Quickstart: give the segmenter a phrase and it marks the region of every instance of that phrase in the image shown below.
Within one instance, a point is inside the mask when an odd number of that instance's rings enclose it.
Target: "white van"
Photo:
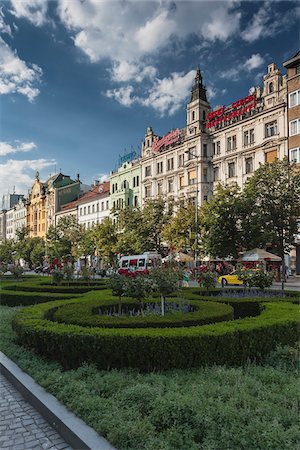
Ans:
[[[140,272],[148,270],[154,267],[161,266],[162,262],[162,256],[156,252],[144,252],[143,254],[137,255],[122,256],[120,259],[118,273],[125,273],[130,272],[141,271]]]

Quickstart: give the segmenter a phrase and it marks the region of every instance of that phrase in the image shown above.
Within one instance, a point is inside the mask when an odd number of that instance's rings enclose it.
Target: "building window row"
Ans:
[[[82,207],[79,208],[79,214],[80,216],[97,212],[99,212],[100,208],[100,204],[99,202],[96,204],[90,205]],[[105,209],[109,209],[109,202],[108,200],[106,201],[102,201],[101,204],[101,211],[104,211]]]

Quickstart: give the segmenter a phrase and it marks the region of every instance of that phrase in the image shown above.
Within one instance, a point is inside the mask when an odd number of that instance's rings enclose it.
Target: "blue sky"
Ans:
[[[282,62],[299,50],[299,6],[297,2],[261,1],[165,1],[155,2],[137,1],[59,0],[49,2],[45,0],[0,0],[0,88],[1,110],[0,135],[0,194],[10,191],[26,192],[31,186],[35,171],[39,170],[43,179],[59,170],[74,177],[79,173],[82,181],[89,184],[95,179],[102,179],[118,166],[118,156],[133,149],[138,152],[147,126],[153,126],[154,132],[163,135],[171,129],[185,126],[185,110],[197,66],[201,69],[211,105],[226,104],[246,95],[251,86],[260,84],[268,64],[274,61],[282,70]]]

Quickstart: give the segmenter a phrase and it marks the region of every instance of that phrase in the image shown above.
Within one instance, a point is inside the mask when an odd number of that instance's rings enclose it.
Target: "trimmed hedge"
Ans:
[[[74,294],[52,293],[52,294],[45,292],[38,293],[24,292],[14,292],[3,290],[1,290],[0,295],[0,304],[10,306],[10,307],[19,306],[23,305],[24,306],[35,304],[48,302],[53,300],[66,299],[77,297],[78,296]]]
[[[38,292],[59,293],[82,294],[90,291],[97,290],[101,290],[106,289],[106,285],[100,283],[88,285],[76,284],[72,286],[59,285],[55,285],[48,283],[39,282],[35,283],[29,282],[21,282],[17,284],[9,284],[5,286],[6,290],[18,291],[29,292]]]
[[[44,318],[53,309],[71,303],[80,305],[83,299],[74,300],[57,301],[23,309],[16,316],[13,322],[13,327],[21,344],[33,349],[47,358],[57,360],[66,368],[76,367],[85,362],[94,363],[101,369],[132,367],[145,371],[193,367],[203,365],[220,364],[239,365],[251,360],[259,360],[276,348],[277,344],[292,345],[299,339],[299,307],[291,302],[259,302],[265,307],[261,315],[233,321],[221,322],[209,325],[188,327],[164,328],[114,328],[86,327],[53,322]]]
[[[220,303],[217,304],[212,302],[193,301],[192,305],[196,310],[189,313],[183,313],[179,312],[167,314],[163,317],[159,315],[141,316],[136,317],[124,316],[109,316],[97,313],[100,307],[104,307],[115,306],[117,310],[119,305],[116,301],[115,297],[113,297],[107,292],[106,300],[91,300],[79,303],[64,305],[49,312],[48,318],[61,323],[72,324],[91,327],[126,328],[167,327],[176,327],[201,325],[233,319],[233,307]],[[121,304],[134,307],[139,305],[128,298],[122,298]],[[152,300],[144,301],[144,305],[154,302]],[[173,300],[166,300],[166,303],[173,303]]]

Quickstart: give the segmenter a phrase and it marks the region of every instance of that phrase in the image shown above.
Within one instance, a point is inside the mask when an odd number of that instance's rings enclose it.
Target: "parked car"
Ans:
[[[238,272],[234,271],[227,275],[223,275],[218,278],[219,283],[224,287],[224,286],[231,285],[242,285],[243,283],[238,277],[237,273]]]

